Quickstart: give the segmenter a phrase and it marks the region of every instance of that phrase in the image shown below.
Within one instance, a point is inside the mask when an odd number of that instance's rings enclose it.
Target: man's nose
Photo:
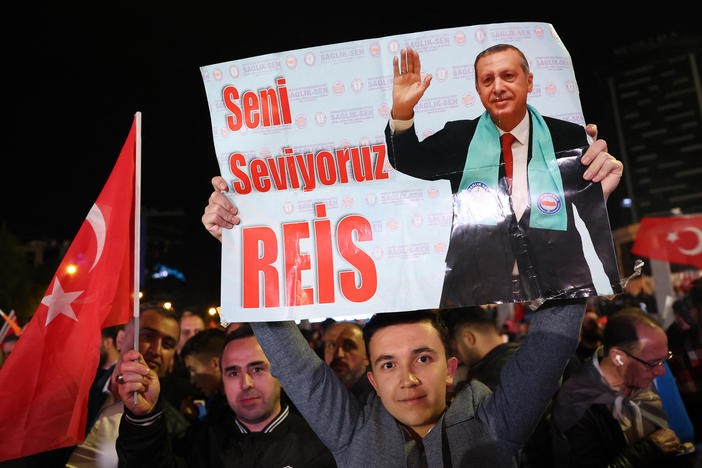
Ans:
[[[404,388],[412,387],[418,385],[420,382],[418,378],[414,372],[411,368],[408,368],[403,371],[402,376],[401,387]]]
[[[505,89],[505,84],[503,80],[499,78],[496,78],[493,83],[493,89],[495,94],[501,94]]]
[[[248,373],[244,373],[241,382],[241,388],[244,389],[252,388],[253,386],[253,379]]]

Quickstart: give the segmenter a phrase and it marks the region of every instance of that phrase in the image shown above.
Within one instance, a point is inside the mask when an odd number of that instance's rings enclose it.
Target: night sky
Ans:
[[[142,211],[183,212],[184,217],[166,218],[183,242],[172,249],[174,257],[194,288],[216,301],[219,295],[219,246],[199,224],[210,190],[209,179],[218,173],[204,88],[199,71],[200,66],[262,54],[347,41],[451,27],[517,21],[540,21],[552,23],[572,56],[587,122],[608,122],[609,100],[601,73],[616,46],[670,32],[685,34],[700,29],[693,14],[667,4],[666,12],[641,10],[633,13],[605,2],[578,2],[579,8],[517,8],[508,13],[486,8],[454,14],[381,7],[371,3],[331,4],[324,8],[300,6],[268,8],[254,1],[260,12],[234,1],[218,7],[153,6],[148,2],[121,2],[115,7],[36,6],[3,7],[4,89],[6,123],[3,141],[0,222],[21,239],[72,239],[104,184],[124,142],[136,111],[143,112],[143,174]]]

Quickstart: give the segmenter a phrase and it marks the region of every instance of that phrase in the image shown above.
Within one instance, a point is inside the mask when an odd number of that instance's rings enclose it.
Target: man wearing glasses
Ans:
[[[608,318],[603,337],[603,345],[583,367],[563,384],[556,397],[552,415],[554,434],[554,466],[666,466],[665,459],[684,450],[677,436],[668,426],[668,419],[662,407],[661,399],[652,384],[655,378],[665,374],[664,362],[671,358],[666,334],[651,316],[639,309],[625,309]]]

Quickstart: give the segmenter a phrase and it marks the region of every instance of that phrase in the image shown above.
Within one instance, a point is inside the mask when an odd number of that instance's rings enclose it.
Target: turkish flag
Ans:
[[[49,285],[45,295],[0,372],[0,462],[82,442],[85,436],[89,390],[97,371],[102,328],[127,322],[131,318],[132,300],[133,239],[136,136],[136,118],[126,142],[107,182],[79,230]]]
[[[641,223],[631,252],[640,256],[678,264],[692,265],[702,269],[702,215],[688,215],[682,216],[655,218],[643,218]]]

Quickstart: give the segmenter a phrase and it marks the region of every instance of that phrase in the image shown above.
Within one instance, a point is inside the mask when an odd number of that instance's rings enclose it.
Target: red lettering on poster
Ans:
[[[264,292],[264,307],[279,307],[280,303],[279,299],[280,293],[278,271],[274,265],[278,257],[278,250],[276,234],[270,227],[248,227],[242,229],[243,299],[243,308],[260,308],[259,291],[261,290],[260,277],[262,272]]]
[[[303,270],[309,270],[311,266],[309,254],[300,253],[300,239],[309,238],[309,226],[307,222],[284,224],[283,229],[285,267],[286,306],[295,306],[308,305],[314,303],[312,288],[302,288],[302,282],[301,275]]]
[[[255,91],[245,91],[241,97],[236,87],[230,85],[225,87],[222,92],[222,99],[225,107],[232,113],[226,116],[227,127],[233,131],[239,131],[244,124],[247,128],[253,129],[261,126],[266,127],[286,125],[292,123],[289,99],[287,93],[286,82],[284,78],[278,78],[275,86],[260,90],[257,95]]]
[[[339,254],[359,271],[359,281],[356,280],[356,273],[352,271],[344,271],[339,273],[340,292],[349,300],[353,302],[364,302],[372,298],[377,289],[377,272],[372,258],[357,246],[353,241],[353,233],[357,234],[358,241],[372,241],[372,231],[370,223],[364,217],[353,215],[342,219],[337,227],[337,239]]]

